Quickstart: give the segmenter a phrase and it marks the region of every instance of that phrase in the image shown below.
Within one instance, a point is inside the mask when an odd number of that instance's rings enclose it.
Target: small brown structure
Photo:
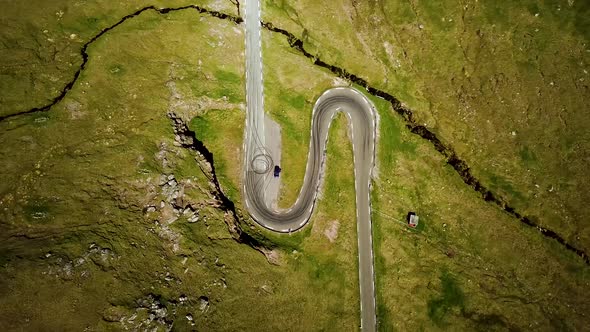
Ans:
[[[419,222],[419,218],[416,214],[415,212],[409,212],[407,215],[407,220],[408,226],[412,228],[416,228],[417,227]]]

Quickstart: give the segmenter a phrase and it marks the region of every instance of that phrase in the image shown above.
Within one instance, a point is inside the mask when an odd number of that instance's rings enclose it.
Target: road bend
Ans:
[[[361,328],[363,332],[376,331],[376,313],[374,279],[374,266],[370,207],[371,175],[375,161],[375,109],[369,100],[355,88],[334,88],[326,91],[317,100],[313,109],[309,151],[303,184],[296,202],[288,209],[272,208],[265,197],[266,182],[270,178],[268,174],[274,167],[273,161],[265,145],[263,97],[260,9],[259,0],[246,0],[244,9],[246,32],[246,91],[247,111],[244,142],[243,193],[245,205],[252,218],[263,227],[277,232],[288,233],[296,231],[306,225],[312,214],[318,195],[320,180],[324,170],[325,155],[329,129],[333,119],[340,112],[346,114],[352,137],[354,164],[356,199],[361,317]]]

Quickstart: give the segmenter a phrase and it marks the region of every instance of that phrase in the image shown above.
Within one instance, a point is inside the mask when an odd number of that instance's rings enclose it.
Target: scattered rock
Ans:
[[[82,104],[77,101],[73,100],[72,101],[68,101],[65,105],[65,109],[70,113],[70,118],[76,120],[74,119],[79,119],[83,117],[85,113],[81,111],[82,105]]]
[[[168,159],[167,156],[170,151],[170,150],[165,142],[162,142],[159,146],[159,150],[156,154],[155,159],[159,161],[164,169],[168,169],[173,166]]]
[[[160,225],[160,227],[157,232],[158,236],[170,242],[172,252],[177,253],[180,251],[180,234],[179,234],[175,232],[166,225]],[[175,219],[173,220],[169,220],[169,224],[170,223],[176,220]]]
[[[345,86],[350,86],[350,82],[344,79],[339,77],[335,77],[332,82],[332,86],[336,87]]]
[[[119,306],[111,306],[104,311],[102,316],[103,320],[107,321],[108,322],[121,322],[128,314],[129,316],[129,310],[123,307]]]
[[[83,258],[81,257],[77,259],[76,258],[74,266],[76,267],[80,266],[85,263],[86,260]]]
[[[68,260],[50,253],[45,254],[44,256],[48,263],[48,269],[42,274],[52,275],[64,280],[73,280],[77,277],[87,277],[90,273],[88,269],[88,265],[93,263],[104,270],[108,269],[111,265],[118,258],[109,248],[102,248],[94,243],[89,245],[88,251],[81,256]]]
[[[124,330],[145,331],[170,331],[174,322],[171,318],[168,317],[170,311],[168,309],[159,299],[160,298],[150,294],[147,297],[136,300],[137,306],[133,315],[128,318],[123,318],[121,321]],[[145,317],[147,313],[147,318],[143,319],[136,323],[134,321],[138,314]],[[176,310],[172,307],[172,315]],[[126,324],[131,324],[132,324],[131,328]],[[168,305],[175,306],[174,304],[170,304]]]
[[[261,288],[262,291],[268,294],[273,294],[273,288],[271,286],[264,284],[266,285],[262,285]]]
[[[161,176],[160,174],[159,185],[162,186],[168,181],[168,180],[166,175],[162,174]]]
[[[335,220],[331,222],[330,223],[328,227],[324,232],[324,234],[331,243],[335,241],[338,236],[339,225],[340,225],[339,221]]]
[[[203,96],[197,99],[185,98],[177,88],[176,83],[173,79],[177,79],[174,66],[171,69],[171,75],[173,78],[169,81],[166,84],[170,92],[170,96],[168,108],[170,112],[173,112],[180,115],[185,120],[191,119],[198,115],[200,115],[209,110],[227,110],[239,108],[241,106],[228,101],[228,98],[223,98],[214,99],[207,96]],[[180,141],[175,139],[176,144],[192,144],[192,138],[180,136]]]
[[[280,252],[276,249],[268,250],[270,249],[262,248],[258,248],[259,251],[264,254],[267,260],[270,264],[280,266],[282,262],[281,256]]]
[[[209,305],[209,301],[208,297],[204,296],[200,296],[202,297],[199,297],[199,310],[200,308],[201,312],[205,312],[208,311]]]
[[[71,262],[69,262],[65,264],[62,271],[63,271],[63,273],[62,278],[66,280],[72,280],[73,270],[73,266]]]

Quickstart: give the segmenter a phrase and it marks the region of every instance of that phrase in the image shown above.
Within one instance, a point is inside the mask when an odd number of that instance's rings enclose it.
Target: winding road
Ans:
[[[355,89],[349,88],[333,88],[323,93],[315,103],[313,110],[309,152],[304,180],[300,193],[294,205],[287,209],[277,209],[271,207],[266,196],[267,183],[272,177],[268,176],[274,166],[273,160],[265,142],[261,42],[260,33],[261,29],[259,0],[246,0],[245,5],[246,45],[246,93],[247,109],[244,148],[245,152],[243,192],[246,207],[253,219],[263,227],[277,232],[288,233],[302,228],[310,220],[317,198],[325,160],[325,154],[330,124],[335,115],[341,112],[347,116],[352,136],[354,163],[356,197],[360,292],[361,304],[361,331],[376,331],[376,319],[373,258],[372,235],[370,209],[371,174],[374,165],[376,128],[374,107],[364,95]]]

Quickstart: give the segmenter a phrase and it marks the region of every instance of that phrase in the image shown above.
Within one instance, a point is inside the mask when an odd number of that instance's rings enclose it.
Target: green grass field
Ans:
[[[588,63],[590,55],[585,44],[589,34],[588,5],[582,2],[534,1],[500,3],[485,1],[474,4],[463,4],[457,1],[445,3],[380,1],[375,3],[291,1],[286,9],[281,1],[268,0],[264,2],[265,19],[303,39],[305,48],[324,61],[344,68],[368,81],[372,86],[391,93],[412,109],[417,119],[453,147],[485,186],[497,186],[507,201],[522,213],[538,219],[541,226],[554,230],[576,247],[588,252],[590,248],[588,214],[585,203],[589,198],[583,184],[587,162],[583,151],[588,149],[588,123],[583,111],[586,107],[585,97],[588,93]]]

